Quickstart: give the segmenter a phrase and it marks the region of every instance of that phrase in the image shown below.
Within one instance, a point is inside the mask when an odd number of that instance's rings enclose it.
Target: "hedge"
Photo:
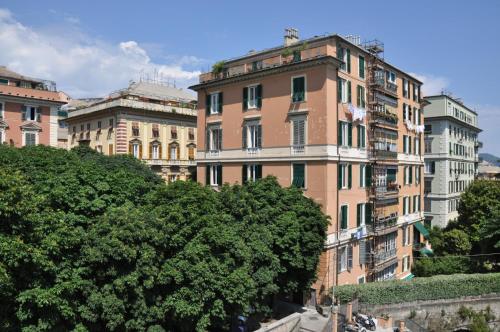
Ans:
[[[415,278],[409,281],[396,280],[394,281],[376,282],[356,285],[345,285],[334,287],[334,295],[342,304],[357,298],[360,303],[369,304],[385,304],[402,303],[420,300],[432,300],[456,298],[464,296],[474,296],[493,293],[500,293],[500,273],[492,273],[488,274],[464,274],[444,275],[422,278]]]

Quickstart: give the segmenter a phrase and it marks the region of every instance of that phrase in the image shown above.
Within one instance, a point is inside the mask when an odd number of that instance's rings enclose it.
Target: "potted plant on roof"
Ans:
[[[222,73],[222,72],[224,68],[225,63],[224,61],[220,61],[213,64],[212,68],[212,72],[214,76],[219,77],[220,73]]]
[[[291,61],[290,57],[292,56],[293,52],[291,48],[288,47],[284,49],[283,50],[281,54],[282,59],[282,63],[287,63]]]

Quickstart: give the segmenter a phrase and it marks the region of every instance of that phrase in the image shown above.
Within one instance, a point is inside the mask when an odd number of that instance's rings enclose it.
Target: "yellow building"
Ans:
[[[80,145],[86,145],[106,155],[121,154],[130,154],[143,161],[167,181],[184,180],[196,177],[196,103],[193,96],[184,90],[157,83],[140,82],[132,84],[127,88],[111,94],[106,98],[88,103],[82,103],[74,108],[70,107],[67,120],[68,128],[68,149]]]

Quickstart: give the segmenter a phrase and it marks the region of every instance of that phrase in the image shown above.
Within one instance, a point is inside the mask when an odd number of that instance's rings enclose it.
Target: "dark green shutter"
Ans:
[[[361,86],[359,85],[357,85],[357,106],[360,107],[361,107]]]
[[[406,137],[408,136],[404,135],[403,136],[403,152],[406,153],[407,149],[407,139]]]
[[[206,167],[206,185],[211,185],[210,180],[210,167],[208,164]]]
[[[222,184],[222,165],[218,165],[216,166],[217,168],[217,183],[220,187]]]
[[[360,56],[359,57],[359,74],[360,78],[365,78],[365,61],[364,57]]]
[[[210,131],[207,127],[206,132],[206,140],[205,144],[206,148],[206,152],[210,151]]]
[[[255,168],[256,175],[255,176],[256,179],[261,179],[262,177],[262,165],[256,165]]]
[[[338,140],[337,144],[340,146],[341,145],[343,145],[342,139],[343,135],[343,130],[342,121],[338,121]]]
[[[407,104],[403,103],[403,121],[407,120],[406,113],[407,115],[406,110],[406,105]]]
[[[211,103],[210,98],[211,100],[210,95],[211,94],[206,94],[206,114],[207,116],[210,115],[210,101]]]
[[[360,187],[364,187],[363,182],[363,172],[364,174],[363,168],[367,166],[366,165],[360,164],[359,167],[359,185]]]
[[[362,147],[361,144],[361,125],[357,125],[356,128],[357,126],[357,141],[358,147]]]
[[[219,100],[218,108],[219,106],[218,113],[221,114],[222,114],[223,108],[223,94],[221,91],[219,94],[219,99],[218,102]]]
[[[413,172],[413,167],[411,166],[409,166],[409,184],[412,184]]]
[[[292,184],[297,187],[299,188],[303,188],[305,184],[304,173],[305,170],[303,169],[305,168],[304,164],[293,164],[293,179]]]
[[[247,177],[247,171],[248,167],[247,165],[243,165],[242,168],[242,184],[248,183],[247,182],[248,178]]]
[[[256,139],[256,147],[258,148],[262,148],[262,128],[260,124],[257,126]]]
[[[366,186],[369,187],[371,186],[372,178],[372,169],[370,164],[368,164],[365,169],[366,179]]]
[[[365,208],[365,222],[367,225],[371,225],[372,223],[372,204],[370,203],[366,203]]]
[[[352,145],[352,123],[348,123],[348,146],[351,147]]]
[[[338,98],[337,102],[340,102],[342,98],[342,87],[341,80],[339,77],[337,80],[337,98]]]
[[[342,187],[342,165],[338,164],[337,171],[338,169],[338,189],[341,189]]]
[[[222,142],[222,129],[221,127],[218,131],[219,140],[218,141],[219,146],[217,148],[218,150],[222,150],[223,147]]]
[[[409,167],[407,166],[403,168],[404,172],[404,182],[402,183],[407,184],[407,174],[406,169]]]
[[[412,148],[412,141],[410,136],[408,136],[408,153],[411,154]]]
[[[243,90],[243,110],[247,110],[248,108],[248,87],[244,87]]]
[[[357,226],[358,228],[361,224],[361,215],[362,207],[362,203],[358,203],[357,206]]]
[[[244,125],[242,128],[242,145],[243,149],[246,149],[247,147],[247,126]]]
[[[350,49],[347,48],[346,50],[347,60],[347,72],[350,73],[351,71],[351,62]]]
[[[260,108],[262,107],[262,85],[258,85],[256,88],[256,95],[257,103],[257,107]]]
[[[350,103],[352,102],[352,98],[351,85],[351,81],[347,81],[348,97],[348,98],[347,102]]]
[[[348,188],[351,189],[352,185],[352,166],[350,163],[348,166]]]
[[[345,205],[341,207],[341,229],[347,229],[347,211],[348,207]]]

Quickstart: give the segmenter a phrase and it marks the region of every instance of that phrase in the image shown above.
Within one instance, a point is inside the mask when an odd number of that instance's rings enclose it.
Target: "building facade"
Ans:
[[[423,164],[421,141],[423,130],[420,91],[421,82],[383,60],[383,44],[378,42],[362,45],[355,39],[331,35],[299,41],[296,30],[287,30],[284,45],[219,63],[213,71],[200,75],[200,83],[192,87],[198,94],[198,152],[198,181],[216,188],[224,183],[242,183],[270,175],[276,176],[281,185],[301,187],[305,195],[314,199],[331,218],[325,250],[320,259],[318,278],[311,291],[311,298],[322,301],[332,286],[398,278],[410,278],[413,252],[425,241],[419,231],[427,232],[422,224]]]
[[[123,154],[129,154],[142,160],[167,181],[184,180],[196,177],[196,142],[197,138],[196,117],[196,103],[191,95],[184,91],[170,86],[154,83],[141,82],[133,83],[127,88],[112,94],[107,98],[93,102],[79,103],[80,107],[69,108],[66,121],[68,128],[68,148],[80,145],[86,145],[106,155]]]
[[[41,144],[58,147],[58,110],[65,102],[57,91],[55,83],[50,81],[32,78],[17,73],[10,70],[3,66],[0,66],[0,144],[8,144],[12,146],[18,147]]]
[[[444,227],[452,220],[458,217],[457,209],[460,195],[471,183],[477,177],[479,160],[478,151],[481,144],[478,140],[478,135],[481,131],[478,125],[478,114],[458,100],[446,94],[425,97],[427,103],[424,109],[425,117],[425,141],[424,145],[425,159],[425,190],[424,207],[426,221],[428,225]]]

